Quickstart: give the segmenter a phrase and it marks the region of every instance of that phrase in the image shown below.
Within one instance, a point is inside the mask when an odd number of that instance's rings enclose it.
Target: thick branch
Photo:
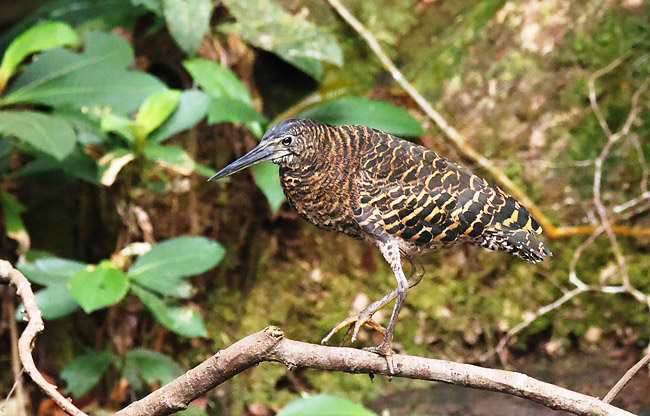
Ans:
[[[15,286],[18,295],[22,301],[29,321],[18,342],[18,346],[20,359],[25,370],[35,383],[49,395],[64,411],[70,415],[79,416],[88,416],[76,407],[68,400],[58,392],[55,386],[47,382],[43,376],[36,367],[32,355],[32,351],[35,339],[39,332],[43,330],[44,326],[40,310],[37,305],[36,301],[29,282],[22,273],[12,267],[10,263],[6,261],[0,260],[0,281],[7,281]]]
[[[389,374],[385,359],[373,353],[357,349],[342,347],[331,347],[305,343],[283,338],[282,330],[275,327],[269,327],[245,338],[218,353],[203,363],[139,401],[132,404],[115,415],[124,416],[166,415],[185,408],[191,401],[249,367],[264,361],[279,362],[291,368],[298,367],[363,374]],[[538,402],[552,409],[563,410],[578,415],[633,415],[626,411],[603,402],[595,398],[540,381],[520,373],[485,368],[472,365],[405,355],[394,355],[395,371],[393,376],[442,382],[460,386],[506,393]]]
[[[184,409],[191,401],[243,371],[267,359],[272,349],[282,340],[283,334],[279,328],[271,326],[259,332],[242,339],[229,347],[218,352],[208,359],[171,382],[142,399],[131,404],[114,415],[117,416],[151,416],[168,415]]]

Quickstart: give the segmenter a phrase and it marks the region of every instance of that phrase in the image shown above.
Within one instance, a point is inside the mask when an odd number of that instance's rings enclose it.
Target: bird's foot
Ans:
[[[380,345],[374,347],[370,347],[362,348],[366,351],[374,353],[379,355],[385,358],[386,360],[389,372],[389,376],[395,375],[394,366],[394,352],[392,348],[391,342],[388,342],[384,339]]]
[[[382,326],[371,319],[372,315],[367,309],[354,316],[351,316],[342,321],[329,332],[326,337],[322,339],[321,344],[325,344],[329,342],[333,335],[335,334],[345,327],[349,327],[344,339],[344,342],[351,334],[351,342],[355,341],[361,328],[364,324],[385,336],[386,331]]]

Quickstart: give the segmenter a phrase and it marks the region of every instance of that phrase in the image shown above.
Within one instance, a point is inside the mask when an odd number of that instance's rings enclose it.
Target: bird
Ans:
[[[262,161],[269,161],[279,165],[280,182],[288,203],[306,220],[324,230],[337,231],[378,248],[392,270],[396,281],[396,287],[362,311],[347,318],[333,328],[321,342],[326,344],[336,332],[347,327],[353,343],[364,324],[383,334],[381,344],[367,349],[387,358],[390,374],[394,374],[392,342],[396,323],[409,289],[419,283],[423,274],[413,273],[407,278],[402,265],[403,258],[410,261],[418,254],[465,242],[481,246],[490,250],[503,251],[536,264],[553,253],[537,238],[543,229],[522,204],[502,190],[469,170],[424,147],[379,130],[361,125],[346,125],[332,126],[309,119],[293,118],[281,122],[268,129],[257,146],[210,177],[210,182],[233,174]],[[373,321],[372,315],[395,298],[395,303],[386,329]]]

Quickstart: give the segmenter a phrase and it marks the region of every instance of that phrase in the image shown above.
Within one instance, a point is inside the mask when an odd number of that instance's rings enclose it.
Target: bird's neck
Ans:
[[[333,208],[337,212],[331,216],[339,219],[331,221],[333,227],[341,221],[347,221],[348,209],[346,201],[350,202],[353,180],[359,170],[360,162],[360,151],[362,143],[358,133],[351,128],[322,126],[318,141],[314,143],[312,148],[299,159],[295,158],[292,162],[281,167],[280,171],[282,187],[290,203],[309,221],[324,228],[328,228],[327,224],[320,223],[317,219],[311,217],[313,212],[327,212]]]
[[[299,158],[295,158],[285,167],[291,174],[308,180],[312,186],[320,182],[324,185],[337,185],[346,180],[359,169],[360,157],[361,139],[355,130],[346,126],[338,127],[332,127],[320,124],[318,135],[320,139],[310,142],[311,146],[303,151]]]

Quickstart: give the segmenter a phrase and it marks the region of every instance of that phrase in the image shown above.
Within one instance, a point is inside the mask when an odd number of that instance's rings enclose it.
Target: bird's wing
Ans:
[[[361,167],[357,181],[358,191],[356,213],[362,226],[366,225],[366,231],[383,232],[417,244],[452,243],[458,240],[470,239],[489,248],[506,249],[485,243],[481,240],[495,234],[509,235],[513,232],[521,232],[523,238],[541,232],[541,228],[524,207],[516,200],[478,176],[437,154],[422,147],[378,131],[372,131],[368,146],[361,159]],[[531,244],[540,246],[536,239]]]

